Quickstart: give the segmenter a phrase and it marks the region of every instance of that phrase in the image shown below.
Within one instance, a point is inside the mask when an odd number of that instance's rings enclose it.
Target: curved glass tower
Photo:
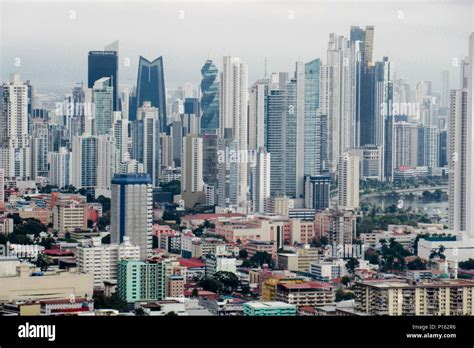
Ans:
[[[201,108],[202,112],[201,125],[201,133],[215,133],[219,126],[219,113],[218,90],[218,69],[210,58],[204,65],[201,70],[202,77],[201,88],[202,95],[201,100]]]
[[[137,109],[143,106],[144,101],[149,101],[152,107],[156,107],[159,111],[160,127],[160,131],[168,133],[169,131],[167,122],[166,103],[166,94],[164,78],[163,59],[161,56],[152,61],[150,61],[140,55],[137,81],[136,104]]]

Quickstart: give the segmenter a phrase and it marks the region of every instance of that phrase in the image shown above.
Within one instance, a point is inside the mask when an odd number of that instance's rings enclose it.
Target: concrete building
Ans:
[[[121,260],[118,265],[118,273],[117,292],[120,298],[130,304],[139,301],[153,301],[165,299],[165,288],[164,263],[160,261],[156,262],[147,262],[135,260]]]
[[[152,241],[152,210],[153,206],[152,197],[152,190],[150,177],[146,174],[118,174],[113,177],[112,184],[111,215],[111,223],[110,227],[112,243],[119,244],[123,242],[125,236],[128,236],[131,244],[140,247],[140,259],[144,260],[151,253]]]
[[[339,159],[338,174],[338,206],[348,209],[359,209],[359,189],[360,167],[360,158],[356,151],[345,152]]]
[[[300,307],[307,306],[330,306],[335,304],[335,289],[327,283],[309,282],[303,282],[296,284],[291,284],[285,283],[277,285],[276,296],[277,301],[280,301]]]
[[[13,275],[0,276],[0,302],[8,302],[20,300],[64,299],[70,299],[72,295],[75,298],[83,297],[92,298],[93,290],[93,275],[89,274],[80,273],[73,269],[66,271],[39,273],[34,268],[27,265],[22,265],[17,267],[17,273]]]
[[[248,302],[243,304],[244,312],[244,316],[296,316],[296,306],[287,303],[275,301],[267,301],[265,302]]]
[[[77,247],[76,252],[76,256],[77,266],[80,271],[84,273],[92,274],[94,278],[94,287],[99,288],[104,288],[104,282],[110,281],[117,282],[117,266],[119,261],[126,259],[135,260],[140,258],[140,247],[131,245],[127,237],[124,237],[124,240],[122,244],[102,244],[100,236],[92,239],[89,243],[85,243]]]
[[[442,315],[446,316],[455,315],[474,315],[473,297],[474,295],[474,283],[468,280],[454,279],[445,279],[436,281],[427,281],[413,282],[401,280],[367,280],[355,283],[355,291],[356,311],[371,315],[387,315],[391,316],[412,315]]]
[[[59,195],[53,209],[53,229],[61,233],[73,231],[79,229],[83,230],[87,229],[87,205],[85,196],[73,195]]]

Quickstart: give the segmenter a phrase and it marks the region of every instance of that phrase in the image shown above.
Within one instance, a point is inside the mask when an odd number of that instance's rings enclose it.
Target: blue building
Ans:
[[[116,51],[90,51],[88,55],[88,88],[93,88],[95,82],[102,78],[110,78],[113,89],[113,111],[119,111],[118,94],[118,55]]]
[[[201,70],[202,77],[201,88],[202,95],[201,100],[202,115],[201,122],[201,129],[202,133],[215,133],[219,126],[219,116],[218,83],[217,76],[218,78],[218,69],[210,58],[204,65]]]
[[[135,100],[137,109],[143,106],[145,101],[149,101],[152,107],[158,107],[161,132],[169,133],[169,129],[167,121],[166,94],[164,77],[163,58],[161,56],[152,61],[150,61],[140,55],[137,80],[136,101]]]

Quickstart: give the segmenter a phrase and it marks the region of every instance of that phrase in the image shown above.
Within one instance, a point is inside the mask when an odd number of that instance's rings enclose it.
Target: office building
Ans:
[[[112,180],[111,215],[111,242],[117,244],[123,243],[125,236],[129,237],[130,244],[140,247],[140,259],[144,260],[150,255],[152,244],[152,211],[153,207],[151,179],[147,174],[116,174]]]

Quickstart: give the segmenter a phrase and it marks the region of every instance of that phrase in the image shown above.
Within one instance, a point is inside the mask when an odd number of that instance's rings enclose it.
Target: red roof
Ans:
[[[73,252],[69,250],[50,249],[49,249],[47,249],[43,251],[44,254],[54,256],[74,256],[74,252]]]
[[[185,258],[180,258],[179,261],[180,265],[189,268],[201,268],[206,266],[205,264],[198,259],[194,258],[187,259]]]

